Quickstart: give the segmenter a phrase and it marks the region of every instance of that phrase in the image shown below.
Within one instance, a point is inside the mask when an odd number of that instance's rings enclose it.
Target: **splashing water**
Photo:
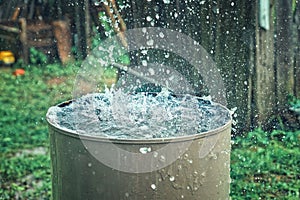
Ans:
[[[161,138],[174,137],[197,134],[217,128],[226,124],[230,119],[230,114],[226,109],[208,100],[201,99],[190,95],[176,96],[165,90],[157,94],[151,93],[125,94],[122,90],[112,91],[107,91],[104,93],[99,93],[89,94],[79,98],[67,105],[61,106],[55,106],[50,108],[47,115],[49,120],[53,123],[63,128],[69,129],[81,134],[98,135],[112,138],[133,139]]]

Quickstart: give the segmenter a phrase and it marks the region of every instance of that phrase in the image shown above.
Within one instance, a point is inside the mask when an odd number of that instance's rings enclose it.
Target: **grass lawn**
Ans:
[[[45,120],[45,114],[50,106],[72,98],[73,83],[80,64],[76,63],[66,66],[61,66],[57,64],[34,66],[22,66],[26,74],[22,76],[13,76],[14,67],[6,68],[0,67],[0,189],[0,199],[49,199],[51,195],[51,181],[48,136],[47,124]],[[231,166],[231,193],[232,199],[299,199],[300,177],[300,145],[300,130],[292,132],[284,131],[274,131],[270,133],[257,129],[257,130],[236,138],[232,147]]]

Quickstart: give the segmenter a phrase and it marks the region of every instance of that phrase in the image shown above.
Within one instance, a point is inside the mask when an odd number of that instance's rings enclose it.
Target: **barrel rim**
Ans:
[[[232,117],[230,113],[230,118],[224,125],[223,125],[215,129],[199,133],[189,135],[174,137],[159,138],[141,139],[132,138],[126,139],[122,138],[106,137],[95,135],[82,134],[70,129],[65,128],[61,127],[56,124],[53,123],[49,118],[47,112],[46,119],[49,127],[59,133],[70,137],[77,138],[83,140],[103,142],[106,142],[118,144],[158,144],[169,143],[182,142],[199,139],[216,135],[228,129],[231,129],[232,121]],[[70,101],[65,101],[56,105],[61,107],[62,106],[70,104],[74,100],[68,100]],[[214,104],[219,106],[226,110],[227,110],[229,114],[230,112],[229,109],[219,103],[213,102]]]

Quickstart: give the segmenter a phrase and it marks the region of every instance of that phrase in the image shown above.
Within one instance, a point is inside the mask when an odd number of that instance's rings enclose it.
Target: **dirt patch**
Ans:
[[[64,83],[66,81],[66,77],[54,77],[56,78],[52,78],[47,81],[47,84],[51,86],[52,85],[58,85]]]

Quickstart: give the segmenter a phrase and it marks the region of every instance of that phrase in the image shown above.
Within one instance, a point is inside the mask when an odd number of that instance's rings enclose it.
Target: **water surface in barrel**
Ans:
[[[230,120],[230,114],[227,109],[209,100],[189,95],[184,95],[176,96],[165,90],[159,93],[143,93],[129,94],[119,91],[108,91],[104,93],[98,93],[88,94],[77,99],[68,104],[64,104],[50,108],[47,115],[50,122],[62,128],[69,129],[81,134],[96,135],[112,138],[127,139],[140,139],[176,137],[197,134],[215,129],[224,125]]]

